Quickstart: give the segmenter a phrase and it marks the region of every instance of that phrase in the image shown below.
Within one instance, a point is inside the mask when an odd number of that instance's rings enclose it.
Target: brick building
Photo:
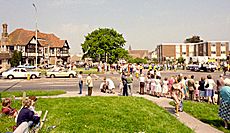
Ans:
[[[158,60],[159,62],[163,62],[167,60],[172,60],[174,61],[180,57],[183,57],[185,60],[186,58],[186,63],[188,63],[190,59],[191,60],[199,62],[207,62],[208,59],[216,59],[217,61],[224,60],[226,59],[228,54],[229,54],[229,41],[205,41],[207,42],[193,43],[163,43],[157,46],[157,50],[156,48]]]

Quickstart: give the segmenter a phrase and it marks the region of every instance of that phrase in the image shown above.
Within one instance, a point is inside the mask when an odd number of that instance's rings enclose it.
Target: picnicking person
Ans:
[[[2,104],[2,108],[1,113],[8,116],[15,118],[17,116],[18,112],[17,110],[11,107],[11,104],[12,102],[10,98],[5,98],[4,100],[3,98]]]

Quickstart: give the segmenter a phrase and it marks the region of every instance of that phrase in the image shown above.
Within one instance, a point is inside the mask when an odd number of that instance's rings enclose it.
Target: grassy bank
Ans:
[[[48,116],[45,124],[41,132],[48,132],[48,127],[53,126],[57,126],[49,132],[51,132],[82,132],[80,133],[89,132],[106,132],[104,133],[113,132],[144,132],[148,133],[153,132],[169,132],[173,133],[184,132],[188,133],[193,131],[181,123],[174,117],[168,113],[168,112],[149,101],[142,98],[132,97],[79,97],[75,98],[68,98],[46,99],[39,99],[37,105],[37,110],[43,110],[41,111],[49,110]],[[0,122],[0,130],[4,132],[6,131],[5,127],[9,127],[14,123],[11,121]],[[18,103],[15,103],[15,107],[19,105]]]
[[[33,96],[31,95],[38,96],[49,96],[63,94],[67,93],[63,90],[55,90],[45,91],[31,90],[26,90],[26,92],[25,90],[27,96]],[[15,96],[16,97],[21,97],[23,96],[23,92],[25,91],[12,91],[13,92],[9,91],[11,92],[5,91],[7,92],[0,92],[2,98]]]
[[[200,102],[184,101],[184,110],[187,114],[188,113],[201,121],[210,125],[226,133],[230,133],[230,130],[226,130],[224,127],[224,125],[223,121],[218,115],[218,109],[219,107],[220,106],[211,104]],[[169,103],[172,105],[173,105],[173,102]]]

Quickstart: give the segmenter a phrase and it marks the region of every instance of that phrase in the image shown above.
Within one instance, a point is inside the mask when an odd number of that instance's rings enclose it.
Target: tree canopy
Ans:
[[[12,58],[10,60],[11,66],[14,67],[18,66],[20,62],[22,59],[22,52],[15,50],[13,53]]]
[[[85,40],[84,43],[81,44],[83,52],[84,53],[83,58],[88,57],[98,61],[105,61],[109,63],[112,63],[117,61],[120,59],[129,57],[128,56],[128,51],[123,48],[125,46],[125,42],[126,42],[122,35],[113,29],[105,28],[100,28],[85,36]]]
[[[187,38],[185,41],[185,43],[197,43],[202,42],[204,41],[200,39],[200,36],[192,36],[191,38]]]

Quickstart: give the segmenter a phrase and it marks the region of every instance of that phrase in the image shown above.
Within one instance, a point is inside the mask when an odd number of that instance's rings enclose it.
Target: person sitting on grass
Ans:
[[[11,107],[11,103],[12,103],[10,98],[5,98],[2,103],[2,109],[1,113],[9,116],[14,118],[15,117],[16,117],[18,113],[17,110]]]
[[[35,114],[34,111],[31,111],[30,108],[32,105],[32,100],[30,99],[25,99],[23,102],[23,106],[18,115],[17,120],[17,125],[16,123],[17,127],[22,123],[25,122],[29,122],[29,126],[32,127],[34,125],[38,124],[40,121],[40,117],[37,117],[33,114]]]
[[[34,112],[34,117],[40,117],[38,118],[34,118],[36,119],[40,119],[41,113],[43,112],[39,111],[35,111],[35,105],[37,100],[36,96],[29,96],[29,100],[30,99],[32,103],[30,107],[29,108],[30,110]]]

